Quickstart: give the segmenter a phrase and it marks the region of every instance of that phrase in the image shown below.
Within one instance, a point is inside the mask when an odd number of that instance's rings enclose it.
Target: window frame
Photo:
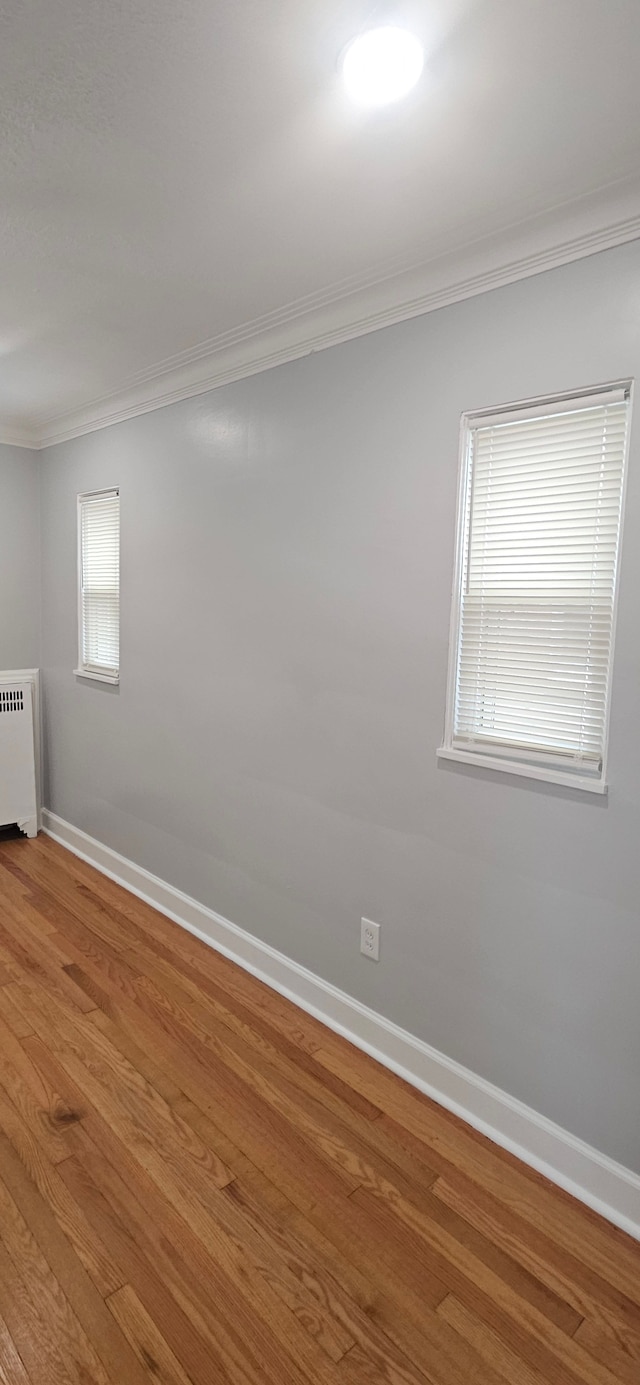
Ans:
[[[620,579],[620,565],[623,537],[633,399],[633,379],[627,378],[589,387],[524,399],[503,405],[466,411],[461,414],[457,495],[455,556],[450,620],[444,738],[437,752],[438,759],[460,763],[602,795],[609,793],[607,779],[611,701]],[[494,420],[515,421],[519,413],[548,408],[550,413],[560,412],[563,404],[583,406],[596,396],[605,403],[608,396],[624,392],[628,401],[627,427],[622,465],[620,517],[612,609],[610,650],[607,691],[603,731],[603,750],[600,774],[589,776],[559,768],[556,763],[544,765],[545,754],[532,752],[528,764],[526,752],[510,757],[506,744],[503,752],[497,754],[454,745],[454,721],[462,611],[464,557],[467,539],[466,526],[469,488],[471,484],[471,451],[472,429]]]
[[[73,671],[75,676],[117,686],[120,680],[120,660],[116,671],[98,666],[85,664],[83,657],[84,644],[83,597],[83,584],[82,511],[84,501],[116,496],[118,500],[118,577],[120,572],[120,486],[111,486],[91,491],[78,493],[76,500],[77,560],[77,620],[78,636],[77,649],[78,655],[77,666]],[[118,616],[118,635],[120,632],[120,624]]]

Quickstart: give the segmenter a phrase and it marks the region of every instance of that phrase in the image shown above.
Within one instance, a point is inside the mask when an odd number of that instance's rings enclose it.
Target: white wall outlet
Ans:
[[[360,950],[363,955],[373,961],[379,961],[380,953],[380,939],[381,925],[362,917],[361,922],[361,937]]]

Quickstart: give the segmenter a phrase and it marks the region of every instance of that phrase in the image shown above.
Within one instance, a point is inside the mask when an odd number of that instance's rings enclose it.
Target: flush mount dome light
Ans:
[[[369,107],[387,105],[399,100],[406,95],[417,82],[422,72],[424,57],[423,47],[419,39],[407,30],[398,27],[384,26],[366,32],[353,39],[346,49],[342,64],[342,74],[348,94],[355,103]]]

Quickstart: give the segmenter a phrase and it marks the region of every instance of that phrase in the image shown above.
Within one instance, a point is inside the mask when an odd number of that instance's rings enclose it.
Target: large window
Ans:
[[[602,791],[606,788],[606,752],[618,560],[631,387],[624,385],[467,416],[463,421],[458,550],[454,596],[445,743],[440,755]]]
[[[77,674],[114,683],[119,681],[119,490],[112,489],[78,495],[78,586],[79,652]]]

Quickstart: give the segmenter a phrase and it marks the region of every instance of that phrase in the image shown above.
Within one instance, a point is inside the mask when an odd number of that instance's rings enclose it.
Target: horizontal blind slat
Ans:
[[[117,675],[119,667],[119,493],[114,491],[79,497],[81,609],[80,654],[80,667]]]
[[[629,402],[618,390],[616,400],[567,401],[563,412],[556,400],[545,415],[544,407],[471,422],[452,742],[526,749],[528,753],[598,761],[603,755],[610,673],[613,606],[616,584],[623,471]]]

